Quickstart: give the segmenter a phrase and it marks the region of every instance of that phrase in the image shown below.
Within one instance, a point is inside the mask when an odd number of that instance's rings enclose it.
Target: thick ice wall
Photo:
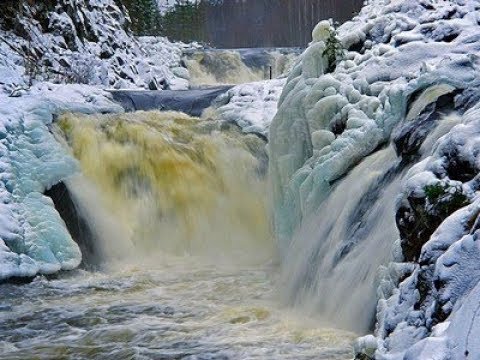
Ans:
[[[110,102],[101,91],[79,86],[61,87],[45,87],[32,90],[37,94],[16,99],[0,97],[0,198],[0,280],[12,277],[30,277],[39,273],[50,274],[62,270],[71,270],[78,266],[81,260],[80,250],[69,234],[51,199],[43,195],[44,190],[75,173],[78,169],[77,163],[64,147],[60,145],[48,129],[55,115],[67,111],[89,112],[104,111],[120,111],[119,107]]]
[[[279,110],[270,127],[270,165],[277,236],[285,247],[294,231],[308,214],[318,208],[329,192],[331,185],[364,157],[388,140],[395,125],[404,118],[416,94],[434,85],[444,84],[448,87],[459,89],[467,87],[478,74],[478,60],[473,54],[478,53],[477,19],[475,9],[476,1],[432,2],[421,2],[409,0],[388,1],[378,0],[367,4],[358,17],[338,29],[338,37],[345,50],[344,55],[333,68],[324,53],[330,28],[327,22],[321,22],[313,32],[313,40],[292,71],[280,99]],[[424,104],[419,104],[419,111],[433,100],[426,96]]]

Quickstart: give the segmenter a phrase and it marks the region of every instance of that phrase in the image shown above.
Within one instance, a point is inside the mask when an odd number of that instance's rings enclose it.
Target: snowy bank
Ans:
[[[272,120],[276,113],[279,98],[287,79],[275,79],[258,82],[244,84],[236,86],[217,98],[212,107],[215,113],[213,115],[228,123],[233,123],[239,126],[246,133],[256,133],[267,137],[269,128]],[[212,116],[212,113],[207,112],[205,116]]]

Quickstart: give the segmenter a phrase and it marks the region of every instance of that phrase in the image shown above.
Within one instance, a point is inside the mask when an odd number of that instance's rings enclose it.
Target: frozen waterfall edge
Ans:
[[[394,129],[408,117],[413,119],[432,104],[441,104],[445,95],[454,99],[460,124],[453,122],[446,135],[430,144],[432,151],[408,172],[399,192],[400,202],[389,222],[400,226],[400,239],[391,239],[391,262],[380,269],[381,277],[378,289],[378,305],[375,295],[370,301],[377,306],[375,338],[362,339],[356,349],[365,355],[391,359],[420,358],[429,354],[464,356],[460,349],[451,346],[462,341],[448,326],[447,320],[461,318],[468,307],[455,311],[454,303],[467,296],[480,278],[476,273],[462,273],[462,281],[471,285],[465,286],[446,269],[450,264],[463,268],[469,261],[463,261],[461,246],[475,247],[468,235],[475,237],[476,229],[458,225],[475,223],[475,179],[479,171],[475,165],[478,98],[477,83],[479,68],[475,58],[477,39],[474,35],[477,26],[473,1],[434,4],[428,7],[410,0],[394,2],[380,0],[369,2],[358,16],[338,29],[338,38],[347,50],[331,72],[326,71],[331,65],[324,54],[327,39],[332,30],[328,22],[321,23],[314,32],[314,40],[293,68],[279,103],[279,110],[271,125],[269,151],[276,235],[284,259],[291,259],[294,234],[302,231],[305,221],[325,205],[332,191],[360,161],[388,142]],[[419,245],[414,256],[408,254],[408,237],[401,225],[405,202],[412,201],[411,194],[420,194],[440,212],[438,219],[430,224],[435,227]],[[418,152],[424,139],[415,144],[419,131],[406,141]],[[470,346],[480,351],[480,345],[471,342]],[[420,127],[426,134],[436,130]],[[441,204],[447,204],[448,211],[442,212]],[[464,175],[461,169],[464,163],[468,165]],[[477,258],[474,251],[468,258]],[[473,138],[468,140],[467,128]],[[431,194],[437,188],[439,196]],[[434,343],[443,345],[436,350]],[[422,31],[429,26],[432,31]],[[412,127],[407,132],[416,133]],[[441,311],[432,310],[437,305]],[[285,271],[296,272],[291,268]]]

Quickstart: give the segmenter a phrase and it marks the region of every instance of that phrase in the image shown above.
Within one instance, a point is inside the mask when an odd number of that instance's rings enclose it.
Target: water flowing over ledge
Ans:
[[[274,254],[267,214],[265,182],[262,178],[263,141],[254,135],[243,134],[236,128],[220,130],[220,124],[196,119],[181,113],[169,112],[138,112],[119,115],[92,116],[66,115],[58,119],[58,125],[79,162],[85,179],[67,183],[92,219],[110,218],[112,224],[101,226],[97,229],[106,257],[116,258],[121,263],[132,261],[148,262],[147,258],[169,254],[183,255],[188,254],[202,256],[216,262],[233,263],[245,261],[250,264],[266,263]],[[103,216],[91,216],[103,208]]]
[[[0,312],[10,342],[2,344],[11,355],[37,354],[37,340],[67,334],[54,343],[54,351],[67,351],[70,335],[89,342],[97,338],[106,345],[94,351],[117,355],[118,347],[132,339],[144,346],[141,355],[151,356],[156,350],[180,356],[245,355],[280,357],[296,353],[306,357],[344,357],[350,335],[340,331],[325,331],[318,341],[306,341],[296,324],[283,333],[275,327],[286,320],[280,306],[263,293],[273,293],[274,279],[285,302],[297,311],[306,311],[317,326],[333,325],[374,334],[359,339],[354,350],[360,359],[473,358],[480,352],[480,344],[472,335],[478,320],[479,245],[479,119],[478,2],[465,0],[440,1],[376,0],[367,3],[360,15],[335,31],[330,22],[321,22],[313,32],[313,41],[297,62],[287,80],[279,79],[234,87],[221,96],[201,122],[186,115],[149,113],[86,116],[72,113],[122,113],[110,100],[109,95],[91,87],[58,87],[48,84],[12,92],[23,99],[0,99],[1,200],[0,249],[1,279],[61,273],[60,279],[51,282],[39,277],[31,284],[31,298],[12,300]],[[115,289],[82,308],[91,322],[84,323],[68,315],[76,310],[54,296],[82,297],[92,294],[90,285],[80,288],[64,279],[62,271],[75,269],[82,261],[73,231],[68,231],[54,193],[64,183],[76,210],[86,222],[100,245],[94,251],[103,259],[109,274],[74,273],[67,276],[82,277],[96,290]],[[135,52],[109,60],[111,74],[93,72],[91,82],[123,86],[186,88],[189,76],[176,55],[166,69],[141,61],[124,73],[119,71],[126,62],[138,58]],[[165,328],[165,320],[181,313],[237,335],[239,329],[262,325],[262,341],[246,341],[230,353],[223,343],[239,343],[205,330],[191,342],[181,335],[203,327],[180,316]],[[274,217],[281,269],[275,263],[252,270],[248,265],[277,257],[269,235],[264,147],[268,132],[269,169]],[[48,319],[65,319],[52,331],[41,328],[32,342],[28,321],[16,321],[15,314],[32,313],[31,300],[40,286],[40,298],[50,300],[44,310],[21,317],[43,325]],[[193,303],[163,309],[141,298],[139,289],[161,296],[169,291],[166,282]],[[269,303],[267,307],[249,298],[239,312],[231,296],[237,286]],[[245,68],[242,56],[229,53],[219,59],[233,61],[239,79],[263,75]],[[169,345],[157,350],[144,338],[175,329]],[[7,78],[16,80],[5,84],[6,89],[21,77],[18,56],[6,59]],[[218,79],[214,61],[201,61],[200,77]],[[148,332],[138,337],[111,325],[119,321]],[[104,48],[83,48],[91,56],[114,56],[104,53],[117,43],[109,41]],[[120,303],[130,291],[140,298],[126,307]],[[137,270],[148,266],[147,279],[134,280]],[[286,82],[276,115],[268,131],[280,90]],[[225,302],[203,304],[192,293],[208,300],[224,298]],[[283,335],[285,340],[278,349],[268,340]],[[188,274],[182,277],[178,268],[169,273],[177,260]],[[55,41],[48,44],[48,51],[64,46]],[[69,18],[56,15],[52,27]],[[223,262],[239,266],[234,270],[222,268]],[[104,312],[91,311],[99,303]],[[132,288],[123,286],[134,278]],[[333,337],[331,348],[324,344]],[[83,355],[84,348],[72,350]],[[112,4],[102,0],[97,6]],[[147,45],[156,39],[143,39]],[[238,124],[247,135],[231,124]]]

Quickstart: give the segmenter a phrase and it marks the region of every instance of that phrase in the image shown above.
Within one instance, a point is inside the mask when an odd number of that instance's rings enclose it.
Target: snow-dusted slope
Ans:
[[[292,235],[302,222],[315,213],[341,178],[360,161],[393,138],[399,158],[407,165],[419,160],[419,149],[426,134],[436,127],[436,120],[429,117],[430,104],[436,104],[436,109],[451,109],[460,123],[433,145],[433,153],[408,172],[395,218],[392,213],[391,222],[397,222],[401,237],[397,247],[399,264],[393,264],[384,271],[385,280],[379,290],[380,300],[377,317],[376,340],[363,342],[370,347],[378,347],[376,357],[388,359],[430,359],[465,358],[466,352],[475,358],[480,355],[480,346],[468,328],[476,329],[478,296],[477,286],[480,276],[476,269],[480,259],[477,243],[478,189],[479,160],[478,155],[478,90],[480,43],[478,32],[480,2],[475,0],[432,1],[428,0],[376,0],[368,2],[358,17],[338,29],[338,37],[346,50],[345,57],[334,67],[324,53],[331,29],[327,22],[320,23],[313,33],[313,41],[290,75],[281,98],[278,112],[270,127],[270,173],[272,182],[276,230],[282,249],[288,249]],[[363,260],[368,262],[368,254],[364,254]],[[392,243],[396,239],[383,239]]]
[[[182,49],[185,45],[170,43],[166,38],[135,38],[128,32],[128,18],[113,0],[85,0],[29,3],[25,2],[20,10],[8,0],[6,11],[0,15],[0,83],[8,89],[28,82],[32,79],[99,85],[106,87],[123,88],[134,87],[155,89],[160,88],[183,89],[188,87],[188,73],[180,66]],[[25,76],[19,78],[19,74],[24,72]]]

